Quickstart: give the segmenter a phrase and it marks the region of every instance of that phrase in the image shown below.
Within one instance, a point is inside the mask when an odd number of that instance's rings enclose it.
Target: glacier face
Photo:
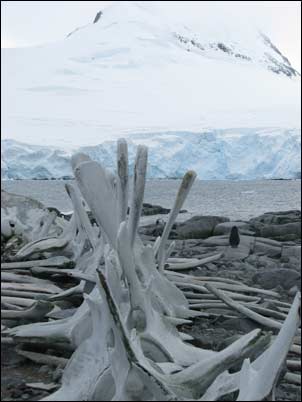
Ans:
[[[130,166],[131,172],[134,161],[136,146],[140,144],[146,144],[149,148],[148,178],[180,178],[188,169],[193,169],[197,172],[199,179],[232,179],[297,178],[301,171],[301,130],[286,130],[262,128],[254,129],[237,129],[213,130],[200,133],[182,132],[177,132],[134,134],[128,136]],[[36,179],[67,178],[72,177],[70,162],[71,154],[75,152],[83,152],[88,154],[92,159],[100,162],[114,171],[116,163],[116,141],[106,141],[96,146],[82,147],[67,151],[53,147],[27,145],[13,140],[3,140],[2,145],[2,174],[5,179]]]

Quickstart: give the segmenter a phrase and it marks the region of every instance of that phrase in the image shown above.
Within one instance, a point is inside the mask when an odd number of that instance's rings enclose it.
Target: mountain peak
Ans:
[[[256,26],[245,26],[240,19],[223,15],[225,21],[219,24],[222,15],[215,16],[215,7],[208,5],[198,11],[199,24],[193,24],[189,18],[179,13],[176,18],[174,5],[163,9],[163,2],[114,2],[96,15],[95,22],[78,29],[62,41],[29,49],[3,50],[5,62],[3,66],[3,117],[2,134],[19,140],[25,137],[32,143],[43,143],[59,145],[94,144],[102,138],[131,133],[177,131],[201,132],[205,128],[215,129],[265,127],[300,128],[300,79],[290,63],[269,39],[260,34]]]

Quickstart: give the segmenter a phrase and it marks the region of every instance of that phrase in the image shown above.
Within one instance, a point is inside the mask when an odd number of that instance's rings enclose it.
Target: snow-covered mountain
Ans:
[[[70,176],[67,159],[72,151],[86,146],[96,159],[104,160],[109,166],[113,160],[113,139],[124,136],[131,138],[130,151],[137,140],[151,145],[149,175],[156,177],[179,176],[188,167],[196,169],[201,178],[253,177],[291,177],[299,171],[300,151],[300,76],[287,59],[264,33],[252,26],[244,19],[219,14],[215,8],[208,5],[206,16],[197,24],[186,24],[162,12],[155,2],[116,2],[99,13],[93,22],[76,29],[59,42],[30,48],[2,49],[2,122],[1,129],[4,151],[3,167],[7,177],[55,177]]]
[[[292,178],[299,177],[301,162],[301,156],[299,150],[301,146],[300,130],[261,129],[248,129],[242,130],[231,129],[204,132],[200,134],[185,132],[152,133],[137,135],[130,135],[128,139],[129,145],[130,172],[131,172],[135,157],[136,146],[141,143],[147,144],[149,148],[148,176],[154,178],[181,177],[188,169],[195,169],[200,179],[243,179],[266,178]],[[11,140],[3,140],[3,160],[5,164],[3,171],[4,177],[8,179],[55,178],[71,178],[70,157],[73,152],[83,152],[87,154],[94,160],[99,161],[114,170],[116,165],[116,141],[107,141],[100,145],[87,147],[81,147],[68,152],[53,147],[31,146]]]

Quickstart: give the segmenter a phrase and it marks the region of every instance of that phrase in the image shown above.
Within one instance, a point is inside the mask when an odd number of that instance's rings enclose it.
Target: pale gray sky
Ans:
[[[92,21],[96,13],[113,1],[1,1],[1,47],[18,47],[29,46],[59,40],[78,26],[84,25]],[[168,1],[156,1],[156,5],[173,11],[184,17],[201,18],[202,14],[202,6],[207,3],[224,13],[228,10],[242,12],[257,24],[272,40],[276,45],[289,59],[295,68],[301,71],[301,1],[205,1],[201,2],[193,1],[180,2]]]

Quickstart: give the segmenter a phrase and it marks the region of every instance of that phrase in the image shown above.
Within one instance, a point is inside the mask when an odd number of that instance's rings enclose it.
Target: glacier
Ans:
[[[201,179],[217,179],[292,178],[299,176],[301,144],[301,77],[290,62],[267,36],[249,21],[247,15],[234,16],[217,13],[216,6],[205,5],[202,21],[198,24],[174,16],[172,12],[164,14],[156,2],[117,1],[102,10],[94,21],[76,29],[58,42],[27,48],[2,49],[1,126],[1,141],[3,150],[1,160],[2,175],[6,178],[70,178],[69,160],[71,153],[83,150],[109,167],[114,167],[114,140],[123,136],[130,142],[130,158],[138,142],[150,146],[150,160],[149,177],[179,177],[188,169],[195,169]]]
[[[148,144],[149,150],[148,178],[181,178],[187,170],[194,169],[198,175],[198,179],[211,180],[232,179],[243,180],[250,179],[299,178],[301,174],[301,130],[284,130],[269,128],[257,128],[253,129],[237,129],[215,130],[198,133],[186,132],[169,132],[134,134],[128,136],[130,167],[132,171],[137,144]],[[2,174],[4,179],[65,179],[72,178],[72,173],[70,167],[70,158],[72,153],[81,152],[87,153],[93,160],[101,162],[108,168],[115,169],[116,141],[106,141],[98,145],[75,148],[67,151],[56,147],[30,145],[11,140],[2,140]]]

